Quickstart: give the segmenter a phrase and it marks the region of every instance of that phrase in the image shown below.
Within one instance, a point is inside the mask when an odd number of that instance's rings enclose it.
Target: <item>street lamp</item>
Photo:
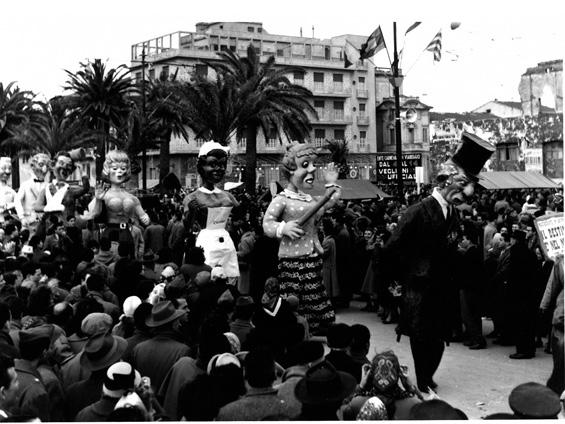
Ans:
[[[141,81],[142,87],[142,114],[143,120],[145,120],[146,104],[145,79],[145,55],[146,57],[145,48],[145,44],[143,47],[141,57],[142,58],[141,62],[142,66],[142,83]],[[142,188],[145,192],[147,189],[147,155],[145,142],[142,151]]]

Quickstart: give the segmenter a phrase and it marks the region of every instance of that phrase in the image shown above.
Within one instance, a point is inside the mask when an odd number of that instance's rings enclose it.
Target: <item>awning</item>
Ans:
[[[507,172],[486,172],[480,174],[480,179],[478,184],[486,189],[512,189],[535,188],[558,188],[558,185],[550,179],[541,174],[535,172],[519,171],[511,171]]]
[[[387,194],[374,184],[367,180],[346,179],[342,180],[338,180],[337,184],[341,186],[342,190],[342,194],[341,198],[344,200],[377,199],[393,198],[394,197]],[[324,181],[315,181],[314,188],[310,190],[306,190],[306,192],[312,195],[323,195],[325,192]]]

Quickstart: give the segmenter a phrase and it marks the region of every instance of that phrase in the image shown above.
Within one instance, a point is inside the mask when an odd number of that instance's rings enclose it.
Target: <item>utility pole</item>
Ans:
[[[402,148],[401,129],[400,106],[400,94],[399,89],[402,82],[402,78],[399,74],[399,63],[397,49],[396,22],[393,22],[394,50],[393,73],[393,81],[395,104],[395,130],[396,148],[397,170],[397,187],[399,200],[404,203],[402,164]]]
[[[142,61],[141,59],[142,68],[142,115],[144,123],[146,118],[146,101],[145,68],[145,44],[142,50]],[[145,192],[147,189],[147,158],[146,147],[144,144],[142,151],[142,188]]]

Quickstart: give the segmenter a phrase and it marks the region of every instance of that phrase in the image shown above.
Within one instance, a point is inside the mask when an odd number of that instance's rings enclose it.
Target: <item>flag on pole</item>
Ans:
[[[384,38],[380,26],[368,37],[366,42],[361,45],[360,55],[360,59],[365,59],[373,57],[376,53],[386,47]]]
[[[344,67],[347,68],[356,63],[360,60],[360,54],[359,50],[348,41],[346,39],[346,42],[344,48]]]
[[[416,22],[414,23],[406,30],[405,35],[406,35],[411,31],[417,27],[422,23],[420,22]]]
[[[442,38],[441,29],[435,36],[425,49],[425,50],[433,52],[434,56],[434,61],[440,62],[441,58]]]

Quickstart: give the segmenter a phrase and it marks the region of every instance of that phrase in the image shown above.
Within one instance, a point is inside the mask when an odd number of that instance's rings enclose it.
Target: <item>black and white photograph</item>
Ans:
[[[563,48],[565,41],[561,3],[556,0],[447,2],[443,0],[384,2],[218,0],[214,2],[126,0],[119,1],[23,0],[2,4],[0,79],[0,422],[448,420],[565,419],[563,147]]]

